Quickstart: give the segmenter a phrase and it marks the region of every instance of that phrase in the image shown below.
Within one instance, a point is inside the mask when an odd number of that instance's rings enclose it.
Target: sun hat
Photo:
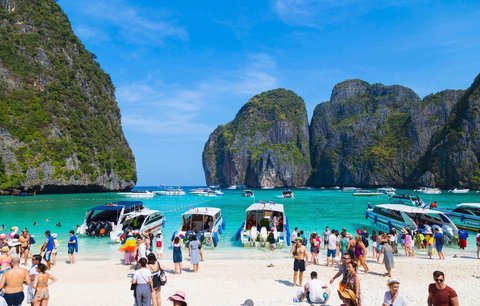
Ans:
[[[187,302],[185,300],[186,294],[182,291],[176,291],[175,294],[174,294],[168,298],[171,301],[177,301],[181,302],[186,306],[187,306]]]
[[[0,250],[0,252],[9,252],[9,247],[7,246],[3,246]]]
[[[337,290],[337,291],[341,300],[346,299],[352,300],[351,301],[355,306],[357,305],[356,296],[355,292],[353,290],[349,289],[344,289],[343,291]]]
[[[245,300],[243,304],[239,304],[242,306],[254,306],[254,303],[252,299],[249,299]]]
[[[388,287],[389,286],[393,284],[400,284],[400,281],[396,279],[389,279],[387,283]]]

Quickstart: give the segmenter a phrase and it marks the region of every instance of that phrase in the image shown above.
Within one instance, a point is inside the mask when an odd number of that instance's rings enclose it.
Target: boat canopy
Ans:
[[[480,210],[480,203],[459,203],[461,204],[457,205],[457,207],[466,207],[464,208],[470,207],[479,208]]]
[[[117,202],[112,202],[92,208],[91,210],[104,210],[117,211],[123,209],[123,208],[133,210],[138,209],[142,209],[144,205],[142,201],[115,201]]]
[[[209,207],[200,207],[198,208],[193,208],[184,213],[183,216],[195,215],[198,214],[211,216],[215,216],[220,210],[219,208]]]
[[[251,211],[255,211],[260,210],[258,211],[266,210],[278,212],[284,212],[284,208],[282,204],[278,204],[273,202],[270,202],[266,203],[255,203],[249,206],[246,210],[247,212]]]
[[[430,214],[434,214],[443,215],[443,212],[436,210],[434,210],[423,208],[413,206],[409,206],[400,204],[380,204],[375,206],[375,207],[379,207],[403,212],[408,213],[413,213]]]

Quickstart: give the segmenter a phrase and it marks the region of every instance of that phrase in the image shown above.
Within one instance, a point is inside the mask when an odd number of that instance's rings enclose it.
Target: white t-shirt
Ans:
[[[328,238],[328,244],[327,246],[329,250],[335,250],[337,245],[337,238],[335,234],[330,234]]]
[[[5,300],[1,295],[0,298],[0,306],[8,306]]]
[[[297,239],[298,235],[298,233],[294,231],[291,233],[291,239],[292,243]]]
[[[29,270],[29,275],[37,275],[39,274],[36,269],[38,265],[32,265],[30,269]]]
[[[138,255],[138,259],[145,258],[145,259],[147,258],[146,249],[146,245],[145,243],[141,243],[138,247],[137,253]]]
[[[322,282],[321,282],[317,279],[311,279],[306,283],[305,287],[308,288],[310,301],[314,303],[322,303],[324,300],[323,295],[324,289],[322,289]]]
[[[394,302],[392,304],[392,299],[390,291],[386,291],[385,294],[384,299],[384,303],[390,306],[390,305],[395,306],[407,306],[407,302],[405,297],[403,295],[399,294],[398,295]]]
[[[137,270],[134,273],[132,278],[135,279],[137,284],[146,284],[149,282],[149,278],[151,278],[151,271],[146,268],[141,268]]]

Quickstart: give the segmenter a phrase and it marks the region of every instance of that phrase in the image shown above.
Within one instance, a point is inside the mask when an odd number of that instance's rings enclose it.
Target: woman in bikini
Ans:
[[[40,263],[37,267],[37,272],[39,273],[35,278],[33,287],[36,289],[35,295],[33,303],[33,306],[48,306],[49,296],[48,285],[53,283],[57,281],[56,277],[46,272],[48,267],[44,264]],[[49,284],[48,281],[50,280],[52,281]]]
[[[161,289],[161,285],[156,283],[153,276],[152,275],[153,288],[151,292],[151,298],[152,306],[161,306],[161,294],[160,296]],[[156,257],[153,253],[149,253],[151,254],[147,255],[148,262],[147,266],[153,275],[158,275],[162,270],[161,266]]]
[[[1,279],[1,275],[7,271],[10,270],[12,261],[12,257],[9,254],[9,247],[7,246],[3,246],[0,251],[1,252],[0,259],[0,266],[1,264],[0,271],[0,277]]]

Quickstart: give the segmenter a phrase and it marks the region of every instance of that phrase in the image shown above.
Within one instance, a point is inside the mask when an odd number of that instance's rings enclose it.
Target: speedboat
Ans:
[[[246,191],[245,189],[243,193],[244,197],[254,197],[254,192],[252,190],[247,189]]]
[[[353,192],[361,190],[360,188],[354,187],[344,187],[343,186],[342,191],[349,192]]]
[[[237,185],[233,184],[235,185],[228,186],[227,189],[230,190],[234,190],[238,188]]]
[[[288,189],[289,190],[284,190],[282,193],[281,198],[289,199],[293,199],[294,198],[294,194],[292,190]]]
[[[96,236],[110,236],[113,241],[121,241],[120,237],[124,229],[130,227],[135,231],[143,232],[149,229],[154,233],[159,232],[164,224],[165,219],[161,213],[144,207],[143,201],[117,201],[94,207],[90,209],[86,212],[86,216],[81,226],[77,228],[77,234],[81,235]]]
[[[404,227],[409,226],[414,231],[418,230],[422,231],[426,229],[430,230],[436,227],[440,228],[447,237],[451,239],[458,234],[458,229],[454,223],[441,211],[424,208],[410,206],[399,204],[381,204],[371,208],[367,208],[366,217],[374,226],[384,231],[390,231],[393,227],[400,231]]]
[[[469,189],[461,189],[455,188],[452,190],[448,190],[448,192],[458,194],[468,193],[471,190]]]
[[[391,195],[395,194],[396,190],[395,188],[391,187],[383,187],[381,188],[377,188],[377,191],[381,193]]]
[[[183,245],[187,245],[189,237],[193,234],[197,234],[203,246],[212,247],[217,247],[219,240],[219,236],[225,228],[225,223],[223,219],[221,209],[212,207],[199,207],[197,208],[193,208],[182,214],[182,224],[178,230],[174,232],[171,238],[172,242],[175,237],[179,237],[186,243]]]
[[[164,216],[160,211],[156,210],[151,210],[147,208],[143,208],[142,210],[137,211],[133,211],[125,214],[120,220],[118,224],[110,233],[110,238],[112,242],[117,243],[124,241],[124,235],[127,229],[130,228],[135,232],[140,234],[144,233],[148,231],[152,234],[155,235],[162,232],[162,229],[165,225],[166,218]]]
[[[457,205],[457,207],[453,209],[442,210],[455,224],[457,227],[469,230],[476,231],[480,229],[480,203],[462,203]]]
[[[375,192],[367,190],[358,190],[351,195],[356,196],[378,196],[384,194],[380,192]]]
[[[389,199],[390,203],[395,204],[402,204],[419,207],[423,208],[428,206],[427,205],[418,195],[408,194],[395,194],[389,197]]]
[[[427,194],[441,194],[441,190],[439,188],[425,187],[421,187],[414,190],[414,192],[417,192]]]
[[[166,187],[161,190],[156,191],[152,191],[157,195],[172,196],[182,196],[186,195],[186,192],[182,189],[179,187],[175,188],[171,187]]]
[[[154,197],[155,195],[156,194],[152,192],[145,190],[147,191],[141,191],[123,192],[117,193],[117,195],[124,197],[142,199],[150,199]]]
[[[217,196],[223,196],[224,194],[221,190],[217,189],[205,188],[199,188],[195,189],[191,189],[190,191],[190,194],[192,194],[200,196],[210,196],[208,197]]]
[[[244,246],[266,246],[267,242],[268,232],[273,231],[276,241],[276,246],[280,248],[290,244],[290,235],[288,223],[288,220],[285,214],[283,205],[271,201],[267,203],[262,201],[251,205],[246,209],[246,218],[236,233],[236,240],[241,242]]]

